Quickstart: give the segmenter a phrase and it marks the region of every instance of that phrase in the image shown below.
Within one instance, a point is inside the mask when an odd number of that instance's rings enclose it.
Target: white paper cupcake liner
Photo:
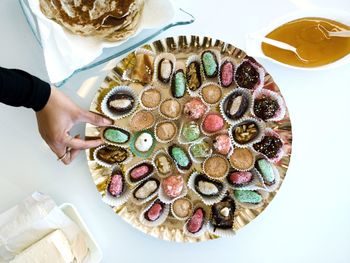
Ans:
[[[236,232],[232,229],[228,229],[216,228],[209,222],[208,221],[207,229],[209,233],[216,235],[220,237],[232,237],[236,235]]]
[[[188,81],[186,87],[187,87],[187,91],[191,97],[198,97],[199,95],[200,90],[200,86],[206,81],[205,75],[203,71],[201,60],[200,56],[198,55],[192,55],[187,59],[186,64],[186,79],[187,77],[187,69],[189,65],[193,62],[197,62],[198,63],[200,67],[200,71],[201,81],[200,85],[197,90],[193,91],[194,90],[189,89],[188,85]]]
[[[127,172],[126,170],[125,178],[127,182],[131,185],[137,185],[151,177],[156,171],[156,169],[151,161],[144,160],[135,164],[128,168]],[[152,166],[153,168],[153,170],[150,174],[143,178],[137,181],[132,181],[131,176],[130,178],[130,173],[133,169],[134,168],[142,164],[148,164]]]
[[[122,165],[124,165],[128,163],[133,159],[133,155],[130,150],[124,147],[120,146],[102,145],[101,145],[94,150],[93,155],[94,160],[100,165],[107,168],[110,168],[124,164]],[[128,158],[123,161],[119,163],[109,164],[97,158],[97,152],[101,149],[108,146],[113,147],[118,147],[122,148],[126,150],[128,154]]]
[[[203,137],[201,134],[201,131],[200,126],[196,121],[192,121],[193,122],[197,124],[200,133],[198,138],[192,141],[188,141],[184,138],[183,133],[183,131],[184,125],[190,122],[192,122],[190,121],[182,121],[180,127],[180,129],[178,137],[178,141],[180,144],[184,144],[184,145],[188,144],[192,144],[200,141]]]
[[[128,144],[131,138],[131,133],[127,128],[123,128],[119,126],[115,125],[111,125],[109,126],[103,127],[100,133],[100,136],[104,143],[108,145],[124,147],[128,148]],[[127,142],[123,143],[118,143],[112,142],[106,139],[103,135],[105,130],[112,127],[113,128],[115,128],[120,129],[129,133],[129,138]]]
[[[219,82],[219,83],[224,89],[229,88],[235,86],[234,73],[235,73],[236,63],[231,57],[226,57],[222,58],[222,59],[220,63],[219,70],[218,78]],[[233,64],[232,79],[232,83],[231,81],[230,85],[224,85],[221,79],[222,67],[225,62],[227,62],[227,61],[231,62]]]
[[[234,80],[237,86],[240,87],[237,82],[236,80],[237,70],[244,62],[248,61],[257,71],[259,75],[259,81],[252,89],[248,89],[246,90],[252,90],[250,91],[261,90],[259,89],[263,88],[264,84],[265,72],[264,68],[260,66],[248,59],[243,59],[241,63],[236,66],[238,67],[235,67],[234,78]],[[242,88],[244,88],[243,86]]]
[[[232,197],[235,201],[238,206],[245,208],[252,209],[256,209],[262,206],[263,206],[264,203],[267,196],[267,192],[263,190],[251,190],[257,192],[262,196],[262,200],[261,202],[257,204],[249,203],[243,203],[238,200],[237,199],[234,194],[233,192]],[[237,207],[236,208],[237,210]]]
[[[207,230],[207,227],[210,214],[210,210],[204,205],[200,204],[195,204],[193,208],[192,213],[190,216],[186,221],[186,222],[183,227],[183,232],[186,236],[193,237],[199,237],[204,234]],[[189,221],[192,217],[197,208],[202,208],[205,214],[205,215],[203,219],[203,223],[202,227],[198,232],[194,233],[189,232],[187,228],[187,225]]]
[[[275,100],[276,100],[279,106],[279,108],[273,117],[265,120],[266,122],[271,121],[279,121],[283,119],[286,113],[286,106],[284,101],[282,97],[277,93],[270,90],[265,89],[261,89],[256,91],[253,93],[253,106],[255,101],[255,100],[261,98],[264,94],[266,97],[270,97]],[[254,112],[254,108],[252,105],[251,112],[252,115],[257,117]]]
[[[230,167],[230,166],[229,162],[225,156],[217,154],[214,154],[207,158],[206,158],[202,165],[202,170],[206,176],[207,175],[210,178],[214,180],[222,181],[227,175],[229,171]],[[209,158],[216,157],[216,156],[221,157],[227,162],[227,168],[224,174],[219,177],[214,177],[207,172],[205,168],[205,165]]]
[[[166,179],[165,177],[164,179],[162,179],[159,190],[159,198],[162,202],[166,204],[170,204],[174,202],[174,201],[187,195],[187,188],[186,183],[184,178],[184,181],[183,188],[179,196],[172,198],[166,195],[163,189],[163,180]]]
[[[208,177],[208,179],[210,179],[219,183],[222,184],[223,187],[221,191],[220,190],[217,196],[205,196],[198,192],[197,191],[195,187],[195,178],[201,174],[197,172],[193,172],[190,176],[188,180],[188,186],[196,195],[200,197],[204,204],[208,205],[212,205],[219,202],[223,199],[225,195],[227,190],[227,186],[226,183],[223,182],[218,180],[214,180]]]
[[[218,104],[219,104],[223,97],[224,92],[223,91],[222,87],[218,84],[214,82],[207,82],[203,84],[202,85],[200,88],[199,94],[203,101],[204,102],[210,106],[214,106]],[[213,103],[210,103],[206,101],[203,95],[203,88],[208,87],[206,86],[210,86],[211,85],[218,87],[220,89],[221,95],[219,100]]]
[[[226,123],[224,118],[223,121],[224,119],[224,124],[223,128],[211,133],[204,130],[206,129],[203,128],[204,122],[204,121],[208,115],[213,114],[215,114],[223,118],[223,116],[219,113],[214,111],[210,111],[203,115],[201,122],[200,127],[202,133],[207,136],[211,136],[222,133],[224,131],[227,129],[227,123]]]
[[[159,149],[161,150],[156,151],[153,156],[152,158],[152,162],[157,171],[158,176],[162,178],[168,177],[171,173],[172,174],[176,167],[172,157],[163,149]],[[172,167],[171,171],[169,173],[165,174],[161,173],[158,168],[156,164],[156,158],[158,154],[163,154],[168,157],[171,163]]]
[[[202,138],[198,141],[194,143],[192,143],[189,147],[188,152],[193,163],[197,163],[198,164],[203,163],[203,161],[207,158],[212,155],[212,146],[210,150],[210,151],[207,156],[198,158],[193,156],[191,149],[194,145],[200,144],[204,141],[208,142],[211,146],[212,145],[212,141],[211,138],[207,137],[203,137],[205,138]]]
[[[264,184],[263,183],[260,175],[258,171],[254,168],[247,172],[251,172],[252,174],[252,180],[246,184],[242,185],[235,185],[231,183],[228,177],[230,176],[231,172],[236,172],[234,171],[230,171],[228,175],[225,180],[225,181],[227,184],[228,188],[235,190],[237,189],[240,190],[258,190],[264,188]],[[236,171],[239,172],[241,171]]]
[[[205,76],[205,78],[210,79],[214,79],[218,78],[219,72],[220,72],[221,56],[219,51],[214,49],[209,49],[202,51],[200,55],[201,61],[201,67]],[[208,51],[209,51],[213,53],[216,58],[217,66],[217,74],[213,76],[207,76],[206,74],[204,65],[202,57],[203,53],[207,52]]]
[[[138,187],[146,181],[146,180],[136,186],[132,191],[130,195],[130,201],[137,205],[141,205],[146,203],[151,200],[157,196],[158,196],[158,194],[160,186],[160,182],[157,178],[156,180],[158,181],[158,187],[156,191],[152,194],[146,198],[141,200],[134,197],[135,190],[136,192],[138,188]],[[151,179],[152,178],[148,178],[148,180]]]
[[[125,188],[123,192],[120,196],[116,197],[110,194],[108,190],[107,191],[110,182],[111,176],[114,174],[112,173],[113,174],[109,176],[108,183],[105,190],[105,193],[102,198],[103,202],[109,205],[109,206],[118,207],[127,202],[129,198],[131,193],[130,189],[125,180],[125,177],[123,181],[124,185]]]
[[[231,125],[229,129],[229,135],[234,145],[234,146],[242,148],[253,147],[251,146],[255,143],[260,142],[264,135],[265,131],[265,123],[254,118],[246,117],[247,118],[242,118],[236,122]],[[246,121],[251,121],[257,124],[258,128],[258,134],[255,139],[247,143],[240,143],[235,140],[232,133],[234,128],[244,122]]]
[[[171,212],[174,217],[178,220],[183,221],[188,219],[192,214],[193,210],[193,206],[192,202],[189,198],[183,197],[181,198],[177,198],[180,199],[187,199],[191,204],[190,213],[189,215],[185,217],[181,217],[177,215],[176,214],[174,211],[173,207],[174,203],[175,202],[171,203]]]
[[[255,160],[254,150],[253,152],[252,147],[247,147],[244,149],[248,149],[251,152],[253,156],[253,160],[251,166],[247,167],[248,168],[243,169],[234,165],[233,162],[232,162],[230,157],[231,157],[235,150],[236,149],[240,149],[239,146],[238,148],[234,148],[230,156],[228,157],[230,165],[236,170],[242,172],[251,171],[249,170],[253,169],[256,158]]]
[[[158,108],[159,104],[159,103],[154,107],[149,107],[145,106],[143,102],[142,101],[142,96],[144,92],[151,90],[155,90],[159,92],[161,96],[161,93],[158,89],[153,86],[148,86],[144,88],[143,88],[139,95],[139,103],[142,108],[146,110],[154,110]],[[161,99],[161,98],[160,96],[160,101]]]
[[[159,86],[163,88],[167,88],[170,87],[172,77],[175,72],[176,68],[176,57],[171,53],[160,53],[160,54],[156,56],[154,63],[154,74],[153,78],[155,85]],[[167,83],[162,82],[159,78],[158,80],[159,62],[163,59],[167,59],[172,62],[172,66],[173,65],[171,74]]]
[[[149,227],[153,227],[158,226],[165,222],[169,214],[170,208],[168,204],[164,204],[163,210],[160,216],[156,220],[152,221],[147,220],[144,215],[150,209],[154,203],[158,201],[158,199],[156,199],[156,200],[150,203],[150,204],[143,208],[139,216],[139,221],[144,225]]]
[[[156,120],[156,116],[154,116],[154,113],[150,111],[146,110],[139,110],[135,112],[134,112],[131,117],[129,121],[129,127],[131,123],[131,122],[134,117],[135,116],[141,112],[147,112],[151,113],[154,117],[154,121],[150,125],[146,126],[141,129],[134,129],[132,128],[131,130],[138,132],[138,131],[147,130],[151,128],[155,125]]]
[[[162,100],[158,108],[158,112],[160,116],[167,120],[176,120],[180,118],[182,114],[183,107],[181,101],[180,103],[178,99],[174,98],[167,98],[163,100]],[[175,117],[170,117],[165,114],[161,112],[161,106],[165,101],[169,101],[167,100],[174,100],[178,101],[180,104],[180,109],[178,115]]]
[[[241,88],[236,88],[236,89],[229,93],[221,100],[219,108],[221,114],[227,123],[231,125],[242,119],[246,117],[248,117],[248,115],[252,110],[253,103],[252,100],[253,100],[252,96],[248,90]],[[234,120],[229,118],[225,113],[225,110],[226,102],[228,99],[232,94],[244,94],[248,99],[248,106],[246,111],[243,115],[242,117],[235,119]]]
[[[281,137],[277,132],[270,128],[266,128],[262,137],[260,141],[266,136],[271,136],[279,138],[282,142],[283,146],[281,147],[277,153],[277,154],[274,158],[270,158],[265,155],[262,153],[254,149],[254,147],[252,147],[253,151],[259,155],[262,155],[271,162],[275,164],[279,162],[281,160],[285,153],[284,147],[284,143]]]
[[[165,120],[157,122],[155,126],[154,127],[154,135],[157,141],[161,143],[168,143],[174,140],[178,134],[178,128],[175,122],[173,121],[168,120]],[[158,128],[160,124],[165,123],[167,123],[170,122],[174,124],[175,126],[175,132],[174,134],[170,139],[164,140],[158,137],[157,132],[157,126]]]
[[[121,119],[132,114],[136,109],[138,104],[138,98],[134,91],[129,87],[127,86],[117,86],[110,90],[107,94],[103,99],[101,103],[101,109],[104,114],[110,118],[116,120]],[[134,103],[133,107],[129,112],[122,114],[116,114],[110,111],[107,106],[107,102],[110,97],[115,94],[119,93],[120,92],[125,93],[133,97],[134,99]]]
[[[144,48],[139,48],[134,51],[135,55],[140,54],[146,54],[152,56],[153,58],[157,55],[152,51]],[[129,69],[125,71],[124,72],[122,78],[124,80],[130,81],[131,82],[140,83],[140,81],[132,79],[131,76],[132,70],[134,69]],[[154,71],[154,63],[153,61],[153,66],[152,70]],[[154,79],[152,73],[152,80]]]

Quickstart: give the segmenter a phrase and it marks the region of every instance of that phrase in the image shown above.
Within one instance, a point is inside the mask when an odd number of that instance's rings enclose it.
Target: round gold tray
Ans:
[[[214,49],[220,52],[222,57],[229,56],[238,63],[247,56],[243,51],[225,42],[207,37],[189,36],[180,36],[178,37],[170,37],[163,40],[158,40],[148,45],[141,47],[151,50],[157,54],[164,52],[169,52],[174,54],[177,60],[184,60],[192,54],[198,54],[202,51],[209,48]],[[129,201],[118,207],[112,207],[113,210],[126,221],[136,228],[143,232],[158,238],[165,240],[180,242],[195,242],[204,241],[217,238],[218,236],[206,232],[201,236],[196,238],[185,236],[182,231],[183,222],[169,216],[165,222],[159,226],[155,227],[148,227],[141,224],[138,218],[143,206],[137,206]],[[106,78],[97,92],[90,106],[90,110],[97,113],[102,113],[100,105],[103,98],[114,86],[121,85],[128,85],[134,88],[138,94],[142,86],[123,79],[123,74],[134,67],[135,63],[135,53],[131,52],[113,68]],[[284,180],[290,159],[292,140],[292,135],[290,119],[287,111],[283,120],[276,122],[269,122],[267,126],[279,133],[285,145],[285,154],[276,166],[280,173],[282,183]],[[255,209],[251,209],[239,207],[237,210],[233,229],[236,231],[245,226],[262,212],[268,205],[275,196],[277,191],[268,193],[263,205]],[[111,172],[109,168],[102,167],[96,163],[93,158],[93,154],[94,148],[86,151],[90,172],[98,190],[103,197],[107,184],[107,179]],[[94,138],[99,137],[100,128],[87,124],[85,133],[87,138]],[[274,82],[270,75],[266,73],[264,86],[280,94],[278,87]],[[126,120],[119,120],[115,122],[121,127],[128,125]],[[133,164],[142,160],[136,156],[128,166]],[[189,190],[189,195],[194,194]]]

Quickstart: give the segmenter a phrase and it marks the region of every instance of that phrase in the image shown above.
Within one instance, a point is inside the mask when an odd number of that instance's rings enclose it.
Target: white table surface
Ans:
[[[260,60],[274,78],[283,93],[289,109],[293,126],[293,153],[288,174],[277,196],[264,212],[231,239],[222,239],[196,244],[181,244],[165,242],[146,235],[133,228],[113,213],[112,209],[103,204],[90,176],[84,152],[80,155],[74,163],[67,167],[58,162],[38,134],[34,114],[31,110],[0,105],[0,165],[0,211],[6,210],[36,190],[49,194],[59,203],[70,202],[76,205],[103,250],[105,262],[177,262],[285,262],[323,262],[350,263],[350,205],[349,138],[350,65],[337,69],[319,72],[306,72],[287,69],[267,61]],[[174,28],[163,34],[159,38],[173,35],[186,34],[206,35],[222,39],[244,49],[244,33],[255,31],[275,18],[310,2],[294,0],[237,1],[177,0],[182,7],[196,16],[196,22],[190,26]],[[42,51],[31,33],[21,12],[18,0],[0,0],[0,65],[4,67],[21,68],[43,78],[47,78]],[[81,106],[87,109],[95,92],[111,65],[104,65],[73,77],[62,90]],[[310,3],[322,7],[345,9],[350,12],[350,0],[315,0]],[[80,125],[74,130],[83,134],[84,126]]]

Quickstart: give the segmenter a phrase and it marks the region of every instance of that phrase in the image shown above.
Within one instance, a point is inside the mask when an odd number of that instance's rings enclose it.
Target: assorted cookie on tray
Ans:
[[[240,209],[256,209],[263,205],[267,195],[277,189],[281,180],[277,166],[284,154],[284,144],[279,133],[270,128],[269,123],[283,119],[286,112],[284,101],[279,94],[264,87],[265,70],[252,59],[246,58],[239,61],[233,57],[221,57],[220,52],[214,49],[204,50],[197,54],[189,54],[187,59],[177,59],[175,54],[167,53],[156,54],[147,50],[140,49],[135,51],[136,57],[135,67],[124,73],[125,85],[113,87],[104,97],[101,103],[101,110],[107,116],[115,120],[114,125],[100,129],[100,136],[106,144],[95,149],[93,157],[98,164],[111,170],[104,197],[105,202],[112,206],[119,206],[129,201],[139,208],[139,220],[144,226],[153,227],[165,224],[169,219],[178,221],[184,235],[197,237],[207,232],[220,236],[234,235],[236,215]],[[137,89],[131,84],[139,83]]]

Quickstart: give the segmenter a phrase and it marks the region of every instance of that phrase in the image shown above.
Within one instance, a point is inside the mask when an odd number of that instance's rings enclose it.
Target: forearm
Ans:
[[[20,70],[12,69],[6,69],[0,67],[0,102],[13,106],[17,107],[22,106],[29,108],[31,108],[36,111],[40,111],[46,104],[50,96],[51,90],[50,85],[36,77],[31,75],[28,73]]]

